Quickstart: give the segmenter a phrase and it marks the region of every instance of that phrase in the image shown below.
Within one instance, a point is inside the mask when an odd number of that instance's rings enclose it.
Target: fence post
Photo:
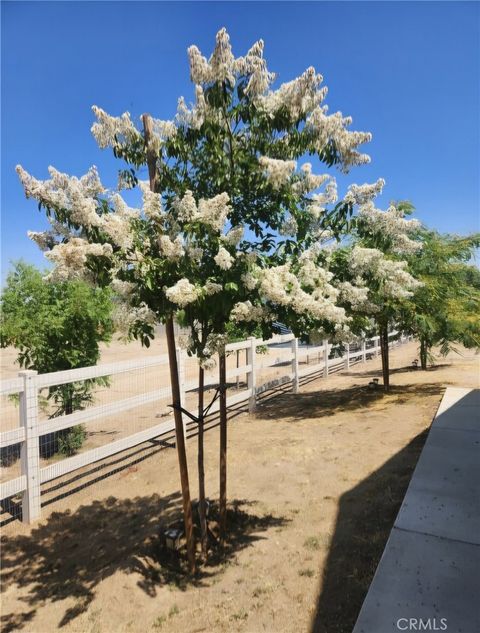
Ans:
[[[350,343],[347,343],[346,348],[346,354],[344,364],[344,368],[345,370],[349,370],[350,366]]]
[[[324,339],[324,378],[327,378],[329,374],[329,358],[328,360],[329,352],[329,348],[328,339]]]
[[[292,341],[292,391],[295,395],[299,390],[299,372],[298,349],[298,339],[295,337]]]
[[[362,344],[361,348],[362,352],[362,362],[365,363],[366,361],[366,340],[364,336],[362,339]]]
[[[249,411],[251,412],[255,411],[256,407],[256,366],[255,368],[256,360],[256,341],[255,337],[249,337],[250,345],[247,349],[247,364],[251,366],[250,372],[248,373],[247,382],[248,389],[252,391],[249,399]]]
[[[177,346],[176,350],[177,362],[179,378],[180,396],[180,403],[181,407],[186,408],[185,375],[185,362],[184,355],[181,348]],[[186,441],[186,416],[182,415],[183,425],[183,433]]]
[[[21,445],[21,472],[26,478],[26,488],[22,496],[22,522],[29,524],[39,517],[41,512],[40,485],[39,442],[38,417],[38,391],[36,383],[37,370],[26,370],[19,372],[19,376],[23,378],[23,390],[20,394],[20,421],[25,430],[25,440]]]

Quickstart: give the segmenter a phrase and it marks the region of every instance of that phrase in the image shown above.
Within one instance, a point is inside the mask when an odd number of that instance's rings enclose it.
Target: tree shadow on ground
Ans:
[[[428,397],[434,395],[441,395],[446,387],[442,384],[430,383],[392,386],[389,392],[385,393],[381,387],[372,390],[366,385],[355,385],[351,387],[294,394],[290,393],[281,393],[273,400],[265,400],[258,406],[256,414],[257,418],[273,419],[279,417],[281,411],[281,418],[296,422],[300,422],[310,418],[317,418],[333,416],[338,412],[358,411],[364,408],[374,407],[380,405],[396,405],[410,402],[412,396]]]
[[[418,435],[397,454],[371,475],[341,497],[337,517],[336,525],[323,575],[321,589],[311,627],[311,633],[351,633],[405,494],[410,480],[427,436],[427,430]]]
[[[420,366],[416,367],[412,365],[409,365],[395,368],[390,370],[390,375],[396,375],[404,373],[410,373],[412,372],[420,377],[423,375],[449,367],[452,365],[448,363],[440,363],[442,364],[429,365],[426,370],[422,370]],[[362,376],[369,377],[375,376],[381,378],[382,374],[381,368],[376,369],[378,370],[373,370],[362,372]],[[358,374],[352,373],[346,373],[346,375],[358,376]]]
[[[27,536],[4,537],[2,575],[2,592],[14,586],[19,595],[18,600],[26,605],[25,613],[4,613],[1,619],[3,633],[18,631],[33,618],[36,612],[44,603],[73,598],[76,603],[66,610],[58,626],[64,626],[86,611],[95,597],[96,588],[100,582],[118,572],[139,574],[138,587],[153,598],[159,587],[170,583],[183,590],[192,585],[198,587],[207,585],[209,579],[223,571],[226,564],[241,550],[264,538],[260,533],[285,524],[288,520],[268,514],[258,514],[252,511],[255,503],[237,499],[230,504],[227,512],[228,542],[222,550],[213,553],[207,564],[200,568],[195,576],[188,576],[185,557],[181,554],[172,553],[160,546],[164,527],[182,521],[180,493],[175,493],[163,498],[154,495],[129,499],[119,499],[112,497],[83,506],[72,512],[52,513],[46,522],[35,529]],[[211,513],[213,521],[217,512],[215,506]]]

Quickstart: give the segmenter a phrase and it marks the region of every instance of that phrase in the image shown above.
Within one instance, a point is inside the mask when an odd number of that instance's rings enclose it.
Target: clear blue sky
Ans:
[[[235,55],[241,55],[260,37],[266,42],[265,53],[270,69],[278,73],[280,82],[291,80],[312,64],[322,74],[330,92],[327,99],[331,112],[338,109],[354,118],[354,128],[373,132],[374,141],[365,147],[373,163],[351,171],[348,182],[372,182],[382,175],[388,182],[381,203],[394,199],[412,199],[420,219],[440,231],[462,233],[479,229],[479,8],[478,2],[145,2],[2,2],[2,196],[2,279],[10,260],[21,257],[42,267],[44,255],[26,237],[27,230],[44,230],[46,223],[32,200],[26,200],[13,168],[18,162],[39,179],[48,177],[47,165],[80,176],[93,164],[98,165],[104,185],[114,187],[118,165],[109,151],[100,151],[91,135],[92,103],[115,115],[128,109],[135,118],[147,110],[160,119],[174,116],[178,96],[184,95],[188,103],[194,97],[188,75],[187,47],[195,42],[206,56],[210,55],[216,31],[224,25],[229,31]]]

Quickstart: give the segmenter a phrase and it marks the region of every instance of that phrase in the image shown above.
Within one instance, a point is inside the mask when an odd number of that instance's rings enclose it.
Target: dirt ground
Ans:
[[[285,390],[259,404],[256,414],[236,413],[229,425],[229,540],[222,558],[215,554],[194,579],[188,580],[176,562],[160,554],[159,535],[162,527],[181,516],[176,451],[165,443],[152,442],[80,475],[72,473],[70,486],[59,490],[53,481],[46,488],[41,521],[31,528],[13,520],[3,527],[2,631],[88,633],[201,632],[350,633],[389,533],[444,389],[448,386],[479,387],[479,357],[470,351],[444,359],[426,372],[412,370],[411,362],[417,355],[415,342],[392,350],[392,392],[388,395],[367,388],[370,377],[379,376],[379,359],[355,366],[351,371],[304,383],[296,396]],[[212,500],[218,496],[218,428],[214,419],[206,436],[207,494]],[[187,442],[192,496],[197,496],[196,441],[194,436]]]

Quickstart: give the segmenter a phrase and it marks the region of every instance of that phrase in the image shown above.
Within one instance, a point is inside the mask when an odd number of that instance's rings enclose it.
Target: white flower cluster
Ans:
[[[61,173],[50,166],[49,170],[51,179],[43,181],[37,180],[27,173],[20,165],[16,169],[22,183],[27,197],[33,197],[46,206],[66,213],[70,222],[84,229],[98,228],[111,239],[112,243],[123,249],[131,248],[133,240],[131,225],[131,220],[139,216],[139,210],[128,207],[119,193],[113,193],[110,197],[110,201],[115,209],[114,213],[101,214],[97,211],[99,204],[97,196],[108,193],[100,182],[96,167],[92,167],[83,177],[79,178]],[[31,236],[41,247],[50,246],[55,233],[68,236],[68,231],[61,229],[59,223],[52,222],[55,231],[43,236],[33,232]]]
[[[194,221],[198,221],[210,227],[218,232],[222,231],[224,225],[231,210],[229,203],[229,197],[227,193],[219,194],[210,199],[199,199],[198,206],[192,192],[188,189],[182,198],[178,198],[172,203],[172,208],[175,213],[175,218],[183,222]]]
[[[209,199],[200,199],[198,206],[198,210],[193,219],[211,227],[217,231],[221,231],[231,210],[229,203],[229,198],[228,194],[224,192]]]
[[[312,164],[307,162],[302,165],[299,175],[299,179],[294,184],[292,188],[299,196],[313,191],[321,186],[331,178],[328,174],[316,175],[312,173]]]
[[[113,251],[110,244],[106,244],[90,243],[81,238],[72,237],[68,242],[57,244],[49,251],[44,256],[55,264],[54,270],[48,275],[48,279],[53,280],[66,280],[72,278],[79,278],[84,276],[88,256],[101,257],[110,257]]]
[[[203,350],[203,354],[206,356],[211,356],[217,353],[223,354],[225,350],[225,346],[228,340],[228,336],[224,334],[218,334],[212,333],[208,335],[206,343]]]
[[[92,109],[97,118],[97,122],[93,124],[91,130],[100,148],[114,147],[118,145],[123,145],[141,140],[142,136],[133,123],[130,118],[130,114],[126,112],[119,117],[113,117],[100,108],[94,105]]]
[[[344,309],[334,305],[338,292],[328,281],[331,274],[310,262],[311,266],[306,263],[309,269],[299,273],[298,277],[291,272],[288,264],[267,269],[261,271],[260,280],[260,292],[263,298],[275,304],[291,308],[299,314],[305,314],[313,318],[326,320],[336,323],[346,322],[347,318]],[[301,287],[300,278],[312,289],[308,293]],[[313,273],[314,279],[310,277]]]
[[[173,240],[167,235],[163,235],[158,238],[158,242],[159,248],[161,252],[168,260],[175,261],[181,258],[185,253],[182,237],[178,236]]]
[[[319,153],[323,150],[329,141],[333,141],[338,153],[343,171],[348,172],[351,166],[365,164],[370,162],[370,157],[366,154],[362,154],[356,150],[362,144],[371,141],[372,137],[371,133],[365,132],[350,131],[346,129],[352,122],[352,117],[343,117],[341,113],[337,112],[331,115],[327,115],[327,106],[317,106],[308,117],[306,123],[306,128],[312,133],[316,149]]]
[[[200,295],[201,290],[191,283],[186,278],[182,278],[173,286],[169,288],[166,288],[165,293],[168,300],[177,305],[183,307],[197,300]]]
[[[355,246],[352,250],[350,257],[350,267],[354,274],[361,276],[367,274],[371,275],[378,283],[384,297],[393,299],[410,297],[416,289],[422,285],[419,281],[412,276],[407,270],[407,262],[403,261],[395,261],[387,259],[383,253],[377,249],[372,249]]]
[[[348,188],[347,194],[345,196],[344,201],[355,205],[364,205],[369,202],[382,193],[383,188],[385,185],[385,179],[379,178],[375,183],[371,184],[364,183],[363,185],[351,184]]]
[[[363,283],[362,278],[357,278],[354,284],[346,281],[337,283],[337,288],[339,291],[339,296],[340,300],[349,303],[351,307],[354,311],[360,311],[374,313],[380,308],[369,300],[369,289]]]
[[[251,272],[247,272],[243,274],[242,273],[241,279],[244,285],[247,290],[251,290],[255,289],[258,285],[258,278]]]
[[[269,158],[265,156],[261,156],[259,159],[259,165],[263,168],[267,181],[271,184],[273,188],[278,189],[288,182],[296,168],[296,162],[292,160],[285,161],[283,160]]]
[[[146,218],[154,220],[160,220],[163,214],[163,209],[161,195],[151,191],[149,183],[145,181],[139,181],[138,184],[141,190],[143,203],[142,208]]]
[[[116,330],[124,335],[128,335],[132,326],[136,323],[141,322],[153,325],[157,324],[157,318],[154,312],[143,302],[139,306],[131,307],[128,304],[121,302],[116,305],[113,315],[114,325]]]
[[[196,104],[189,109],[185,102],[184,98],[180,97],[178,101],[176,120],[177,124],[183,126],[197,130],[202,126],[208,113],[210,110],[207,105],[202,86],[198,85],[195,87],[196,99]]]
[[[149,149],[157,153],[158,153],[166,141],[176,135],[177,131],[177,127],[173,121],[163,120],[152,118],[152,134],[149,140]]]
[[[237,225],[239,226],[232,227],[228,233],[221,238],[227,244],[233,246],[237,246],[242,239],[244,234],[244,225]]]
[[[296,220],[292,217],[288,217],[282,224],[279,230],[280,235],[287,236],[295,236],[298,230],[298,225]]]
[[[240,75],[244,75],[249,77],[245,92],[254,101],[268,90],[269,86],[274,82],[276,75],[268,70],[265,59],[263,57],[264,44],[263,40],[259,40],[250,48],[245,57],[238,58],[235,62],[235,69]]]
[[[43,251],[47,251],[51,249],[55,244],[54,237],[52,231],[46,231],[40,232],[32,231],[28,231],[27,234],[29,238],[36,243],[39,248]]]
[[[271,91],[265,95],[260,95],[257,99],[257,105],[268,114],[272,116],[280,110],[285,108],[292,119],[297,120],[301,118],[306,114],[322,103],[328,91],[326,87],[318,89],[323,79],[322,75],[316,73],[314,68],[310,67],[299,77],[289,82],[282,84],[276,91]]]
[[[133,283],[125,281],[116,278],[111,281],[111,287],[115,293],[121,297],[126,298],[130,297],[134,291],[137,286]]]
[[[92,166],[82,178],[71,177],[58,171],[52,167],[48,167],[51,179],[43,181],[37,180],[23,169],[21,165],[17,165],[16,170],[25,192],[27,198],[33,197],[47,207],[63,209],[68,213],[72,222],[88,227],[92,227],[101,225],[101,217],[96,213],[97,206],[96,197],[106,191],[100,181],[96,167]]]
[[[219,293],[222,289],[222,285],[211,281],[212,280],[208,280],[205,285],[204,288],[205,291],[208,297],[209,296]]]
[[[260,322],[265,317],[266,313],[265,309],[261,306],[254,306],[251,301],[248,300],[244,302],[237,302],[234,306],[230,314],[230,320],[237,323],[240,322]]]
[[[420,222],[415,219],[405,220],[404,213],[392,204],[385,212],[375,208],[373,202],[369,201],[360,208],[358,216],[372,233],[388,237],[392,243],[392,249],[395,253],[402,254],[414,253],[418,251],[422,248],[421,242],[410,239],[408,235],[416,231],[420,226]]]
[[[319,219],[322,214],[325,213],[327,204],[334,204],[338,201],[337,183],[335,177],[330,177],[330,178],[326,185],[323,193],[313,194],[308,201],[308,210],[314,219]]]
[[[101,228],[108,236],[114,244],[125,250],[131,249],[133,244],[133,235],[131,225],[132,220],[139,217],[139,210],[128,206],[119,194],[115,193],[110,198],[116,213],[105,214],[101,216]]]
[[[236,59],[233,55],[228,34],[224,27],[216,34],[216,44],[211,58],[207,61],[196,46],[189,47],[188,52],[190,67],[190,78],[196,84],[201,84],[226,81],[233,86],[237,75],[246,75],[249,79],[245,91],[252,99],[264,93],[275,79],[275,75],[268,71],[263,55],[264,42],[260,40],[254,44],[244,57]]]
[[[214,258],[214,260],[218,267],[223,270],[227,270],[231,268],[233,264],[234,260],[233,256],[223,247],[220,247],[217,254]]]

